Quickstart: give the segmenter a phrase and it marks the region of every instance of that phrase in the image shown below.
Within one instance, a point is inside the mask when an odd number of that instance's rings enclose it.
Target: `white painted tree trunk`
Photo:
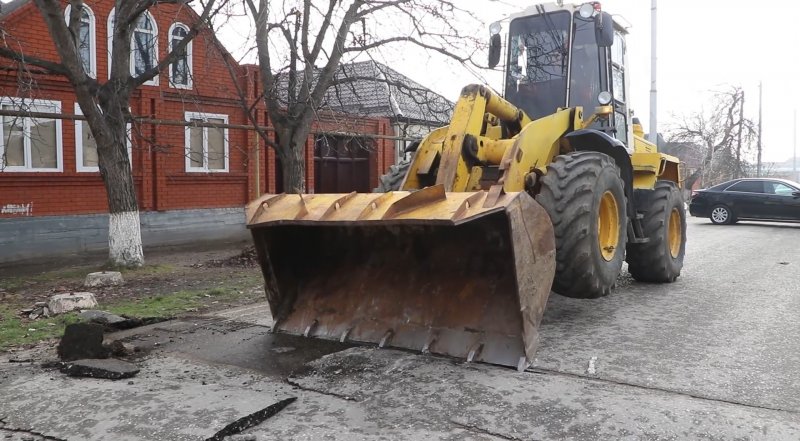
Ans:
[[[141,236],[139,210],[117,213],[111,213],[109,216],[109,257],[112,264],[116,266],[133,267],[141,267],[144,263]]]

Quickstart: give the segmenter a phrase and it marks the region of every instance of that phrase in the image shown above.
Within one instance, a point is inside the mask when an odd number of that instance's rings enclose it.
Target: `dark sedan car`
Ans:
[[[716,185],[710,188],[694,192],[689,208],[691,216],[708,217],[714,224],[730,224],[742,220],[757,220],[800,221],[800,184],[791,181],[780,179],[738,179]]]

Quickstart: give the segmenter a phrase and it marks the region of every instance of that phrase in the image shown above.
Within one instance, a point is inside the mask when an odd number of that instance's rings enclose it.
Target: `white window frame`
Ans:
[[[204,173],[227,173],[229,170],[229,152],[228,129],[223,127],[224,168],[225,169],[208,169],[208,127],[203,127],[203,167],[192,167],[190,155],[191,142],[190,125],[185,126],[185,169],[187,173],[201,172]],[[222,119],[224,124],[228,124],[229,120],[228,115],[197,112],[185,112],[185,120],[190,123],[192,119],[201,119],[206,123],[210,118],[217,119]]]
[[[107,22],[107,40],[108,38],[107,48],[108,79],[111,79],[111,73],[113,53],[113,37],[115,26],[115,8],[112,8],[109,14]],[[134,42],[136,29],[135,25],[131,33],[131,51],[129,61],[130,75],[136,78],[135,65],[135,49]],[[158,64],[158,27],[155,18],[146,10],[143,14],[147,14],[150,18],[153,25],[154,47],[154,61]],[[158,86],[160,73],[150,80],[142,84],[147,85]]]
[[[25,160],[26,166],[9,166],[4,164],[5,147],[6,139],[2,122],[0,125],[0,173],[5,172],[63,172],[63,139],[61,119],[54,119],[55,123],[56,137],[56,156],[57,168],[31,168],[30,123],[32,118],[28,117],[20,117],[23,123],[24,149]],[[52,113],[61,113],[61,102],[52,100],[26,99],[11,97],[0,97],[0,108],[4,105],[15,105],[19,106],[23,104],[33,107],[32,111],[38,111],[37,106],[46,106],[54,108]]]
[[[89,56],[90,72],[86,73],[93,78],[97,78],[97,56],[96,33],[96,21],[95,14],[89,6],[84,4],[83,7],[88,14],[89,20]],[[68,26],[71,9],[71,5],[67,5],[65,12],[65,20]],[[80,48],[79,50],[79,57],[80,55]]]
[[[108,76],[109,80],[111,77],[112,60],[113,48],[113,38],[115,27],[115,8],[112,8],[109,14],[107,21],[107,54]]]
[[[169,63],[168,74],[168,80],[171,87],[179,89],[193,89],[193,83],[192,79],[193,75],[193,63],[192,61],[193,55],[192,51],[193,41],[190,40],[187,45],[186,49],[187,65],[188,70],[187,77],[187,85],[173,83],[173,67],[174,63]],[[168,51],[170,54],[173,50],[173,36],[172,34],[175,29],[179,27],[184,29],[188,33],[190,30],[188,26],[180,22],[176,22],[169,28],[168,35]]]
[[[76,163],[76,172],[99,172],[99,166],[83,166],[83,123],[86,120],[76,120],[74,121],[75,133]],[[126,129],[127,133],[126,140],[129,162],[132,169],[132,143],[131,139],[132,133],[132,126],[129,122]],[[74,113],[77,115],[83,115],[82,111],[79,104],[75,102],[74,107]]]
[[[154,41],[153,50],[153,61],[155,66],[159,62],[158,50],[158,28],[157,23],[153,15],[149,11],[145,11],[141,16],[137,18],[131,31],[131,43],[130,68],[131,76],[136,77],[135,64],[135,54],[136,50],[134,45],[137,29],[136,25],[143,16],[149,16],[151,22],[153,27],[152,31],[143,30],[140,32],[151,33]],[[158,86],[160,74],[158,74],[150,80],[142,84],[151,85]]]

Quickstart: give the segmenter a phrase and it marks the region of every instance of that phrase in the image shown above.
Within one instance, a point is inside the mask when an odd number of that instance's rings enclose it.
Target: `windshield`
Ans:
[[[569,35],[571,16],[566,10],[552,13],[519,18],[510,22],[509,55],[506,83],[505,97],[512,103],[523,109],[530,117],[535,119],[554,113],[558,107],[566,107]]]

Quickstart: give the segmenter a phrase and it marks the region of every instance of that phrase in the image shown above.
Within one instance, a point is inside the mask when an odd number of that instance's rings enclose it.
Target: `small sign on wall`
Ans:
[[[26,204],[5,204],[0,207],[0,214],[14,215],[19,216],[32,216],[32,209],[33,203],[31,202]]]

